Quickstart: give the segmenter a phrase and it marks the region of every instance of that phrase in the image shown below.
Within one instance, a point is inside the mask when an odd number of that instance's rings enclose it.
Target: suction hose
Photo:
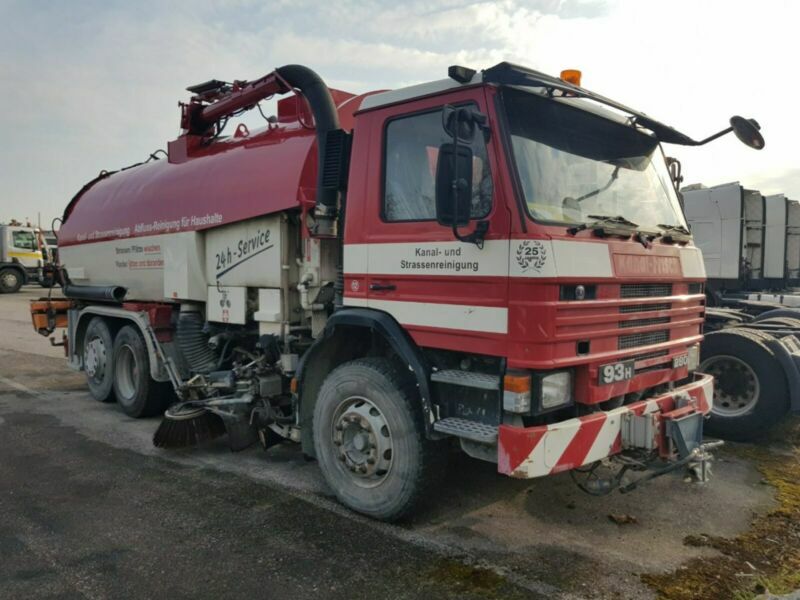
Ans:
[[[209,373],[217,368],[217,357],[208,345],[208,336],[203,332],[204,321],[200,313],[196,310],[184,309],[185,304],[181,309],[176,330],[176,337],[177,345],[193,373]]]
[[[329,167],[334,157],[328,155],[333,145],[328,143],[328,133],[340,131],[338,113],[329,89],[318,75],[307,67],[299,65],[288,65],[276,69],[276,73],[289,85],[301,91],[306,99],[313,114],[316,128],[318,164],[315,217],[321,227],[319,233],[327,233],[335,231],[336,217],[339,196],[338,179]]]
[[[63,293],[67,298],[85,300],[105,301],[122,303],[127,292],[127,288],[120,286],[89,286],[68,284],[63,287]]]

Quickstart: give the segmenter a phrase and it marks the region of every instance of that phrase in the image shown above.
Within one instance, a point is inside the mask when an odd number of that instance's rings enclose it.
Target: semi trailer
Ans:
[[[760,436],[785,419],[789,412],[800,412],[800,294],[796,287],[800,273],[800,204],[782,194],[764,195],[758,190],[746,189],[738,181],[709,187],[697,184],[683,188],[684,209],[697,246],[702,250],[707,276],[706,336],[702,346],[701,371],[714,375],[716,382],[714,403],[707,429],[715,435],[736,440],[748,440]]]
[[[308,68],[290,64],[254,81],[211,81],[188,88],[192,98],[181,104],[181,134],[167,145],[166,158],[99,176],[85,185],[66,207],[58,239],[65,301],[32,304],[34,325],[43,335],[62,325],[69,365],[85,372],[91,396],[136,417],[164,414],[153,443],[163,448],[191,445],[225,433],[232,450],[290,440],[316,461],[342,504],[377,519],[395,519],[412,510],[438,479],[451,444],[514,478],[531,478],[569,471],[586,492],[630,491],[642,480],[689,466],[704,479],[709,447],[702,442],[703,420],[712,408],[713,377],[697,372],[705,302],[703,258],[691,239],[660,144],[700,145],[731,131],[754,149],[765,145],[755,121],[733,116],[730,127],[700,142],[629,107],[582,88],[573,71],[557,78],[505,62],[480,72],[455,65],[445,79],[390,91],[357,95],[329,88]],[[225,137],[227,122],[276,94],[284,96],[263,129],[251,131],[242,123]]]

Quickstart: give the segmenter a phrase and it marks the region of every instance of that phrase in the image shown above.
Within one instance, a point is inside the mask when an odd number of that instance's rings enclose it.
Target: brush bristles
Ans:
[[[174,419],[166,415],[153,436],[153,445],[160,448],[178,448],[194,446],[214,439],[226,433],[224,424],[221,418],[211,412],[204,412],[196,417],[179,419]]]

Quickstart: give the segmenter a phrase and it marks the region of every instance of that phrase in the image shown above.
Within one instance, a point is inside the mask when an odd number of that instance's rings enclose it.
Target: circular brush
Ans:
[[[178,448],[194,446],[211,440],[226,434],[226,429],[224,423],[220,417],[202,407],[178,404],[170,408],[164,413],[164,417],[153,437],[153,445],[160,448]]]

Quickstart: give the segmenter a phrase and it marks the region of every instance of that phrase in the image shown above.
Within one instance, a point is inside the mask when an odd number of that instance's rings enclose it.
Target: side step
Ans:
[[[494,444],[497,440],[498,434],[498,430],[497,426],[490,425],[456,417],[450,417],[434,422],[433,429],[438,432],[481,443]]]
[[[464,386],[488,390],[500,390],[500,380],[498,376],[494,375],[476,372],[457,370],[444,370],[433,372],[430,377],[433,382]]]

